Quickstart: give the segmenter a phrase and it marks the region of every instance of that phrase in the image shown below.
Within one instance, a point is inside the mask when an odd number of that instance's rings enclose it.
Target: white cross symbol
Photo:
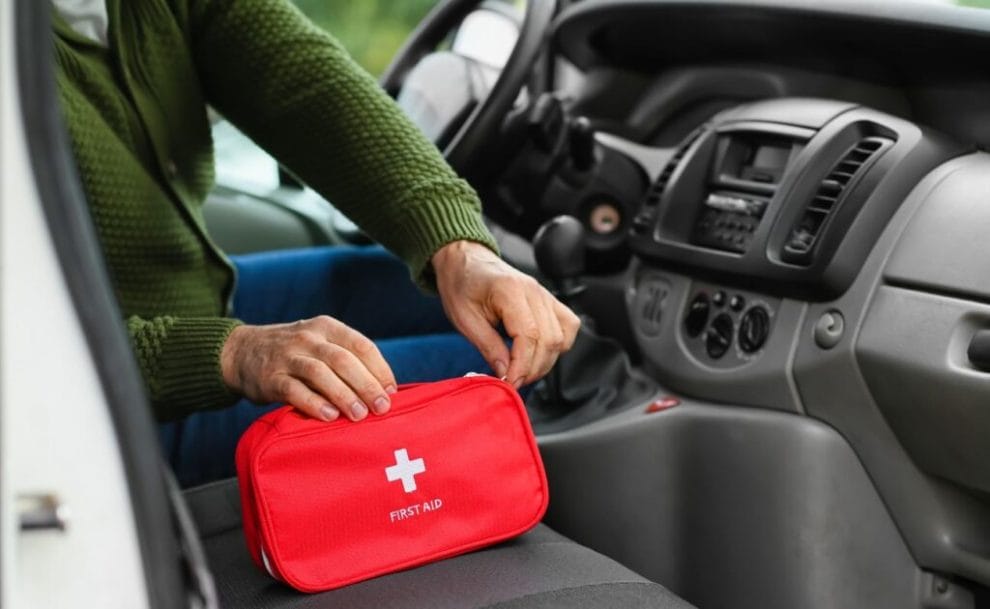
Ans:
[[[415,475],[423,473],[426,471],[424,460],[420,457],[410,462],[407,450],[404,448],[393,451],[396,461],[396,465],[390,466],[385,468],[386,476],[389,482],[401,480],[405,492],[408,493],[415,491],[417,487],[415,479]]]

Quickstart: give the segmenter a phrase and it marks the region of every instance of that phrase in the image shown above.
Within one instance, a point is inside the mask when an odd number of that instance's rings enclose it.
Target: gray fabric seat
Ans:
[[[198,527],[224,609],[463,609],[486,608],[513,609],[545,608],[690,609],[689,605],[659,585],[645,579],[606,557],[576,543],[542,525],[522,537],[491,548],[320,594],[302,595],[272,580],[254,565],[248,554],[241,529],[236,481],[230,480],[188,490],[185,496]]]

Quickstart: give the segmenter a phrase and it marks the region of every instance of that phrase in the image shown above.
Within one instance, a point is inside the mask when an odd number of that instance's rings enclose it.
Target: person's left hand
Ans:
[[[505,378],[517,388],[537,380],[550,370],[560,354],[571,348],[580,325],[580,319],[534,279],[510,266],[484,245],[468,241],[456,241],[443,247],[434,254],[431,260],[436,277],[437,286],[446,314],[455,327],[476,346],[497,375]],[[496,328],[501,323],[512,341],[511,352]]]

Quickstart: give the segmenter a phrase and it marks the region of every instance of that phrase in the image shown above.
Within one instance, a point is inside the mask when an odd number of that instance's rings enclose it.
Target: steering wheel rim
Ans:
[[[489,145],[530,74],[530,69],[536,61],[548,36],[557,5],[557,0],[528,0],[518,39],[500,75],[486,98],[478,103],[444,149],[443,154],[450,165],[461,175],[470,176],[473,168],[484,165],[485,157],[494,153],[497,147]],[[381,77],[380,84],[393,97],[397,96],[409,72],[425,55],[433,51],[447,34],[480,4],[480,0],[441,0],[430,12],[410,35]]]

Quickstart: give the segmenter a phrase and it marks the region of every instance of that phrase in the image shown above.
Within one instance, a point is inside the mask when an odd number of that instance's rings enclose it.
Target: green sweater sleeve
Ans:
[[[402,113],[368,73],[359,67],[336,40],[314,25],[287,0],[188,0],[188,18],[195,62],[208,101],[283,164],[337,206],[371,236],[406,261],[416,279],[428,284],[427,263],[434,252],[448,242],[463,239],[480,242],[495,250],[495,242],[483,223],[477,193],[451,170],[438,151]]]
[[[180,318],[165,316],[146,319],[133,316],[127,319],[127,326],[142,374],[148,388],[156,418],[160,420],[174,420],[201,409],[206,405],[211,408],[220,408],[232,404],[237,398],[223,383],[220,367],[220,353],[229,333],[241,323],[235,319],[211,317],[207,318]]]

